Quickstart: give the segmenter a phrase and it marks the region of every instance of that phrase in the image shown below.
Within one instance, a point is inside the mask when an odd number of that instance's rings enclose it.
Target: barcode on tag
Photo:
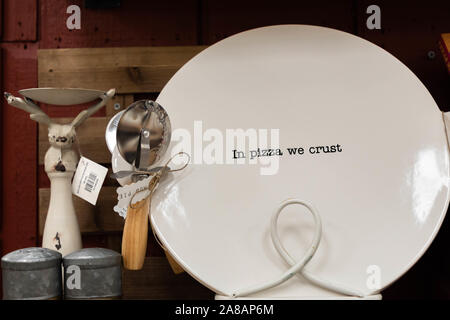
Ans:
[[[97,175],[95,173],[91,172],[91,174],[90,172],[87,178],[87,181],[85,185],[85,190],[91,193],[95,186],[97,182]]]
[[[81,157],[76,171],[72,183],[72,193],[94,205],[95,205],[97,201],[99,193],[107,173],[108,169],[86,158]]]

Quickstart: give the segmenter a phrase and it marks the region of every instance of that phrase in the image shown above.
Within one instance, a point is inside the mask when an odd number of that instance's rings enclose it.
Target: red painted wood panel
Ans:
[[[202,42],[205,44],[211,44],[236,33],[250,29],[264,26],[282,24],[309,24],[335,28],[343,31],[352,32],[354,28],[353,18],[354,12],[353,1],[349,0],[339,1],[328,0],[306,1],[298,1],[286,0],[270,1],[252,0],[248,1],[230,0],[226,1],[204,0],[202,6]]]
[[[3,210],[1,210],[0,215],[0,254],[2,251],[2,247],[1,243],[2,243],[3,219],[3,214],[4,214]],[[0,168],[3,168],[3,155],[2,151],[3,147],[3,139],[0,139]],[[3,63],[1,63],[0,66],[0,88],[3,89]],[[2,206],[3,202],[3,183],[0,183],[0,206]],[[0,132],[3,132],[3,115],[1,111],[0,114]],[[3,169],[0,169],[0,181],[3,181]],[[2,57],[3,55],[3,51],[1,47],[0,48],[0,61],[3,61]],[[0,4],[1,6],[1,1]],[[0,105],[1,107],[1,102]]]
[[[75,117],[82,111],[86,109],[96,103],[96,102],[92,102],[84,104],[69,106],[63,106],[65,107],[49,105],[40,103],[40,108],[45,112],[52,118],[65,117]],[[106,115],[106,111],[104,107],[94,114],[93,113],[92,117],[102,117]]]
[[[37,0],[3,0],[3,34],[2,41],[37,41]]]
[[[0,0],[0,39],[2,39],[3,35],[3,0]]]
[[[122,1],[120,8],[104,9],[84,9],[82,0],[65,1],[57,0],[46,0],[40,2],[40,48],[104,47],[131,46],[182,45],[191,45],[197,43],[196,25],[197,21],[197,0],[170,1]],[[81,30],[67,30],[66,21],[70,15],[66,13],[66,9],[71,4],[79,5],[81,9]]]
[[[2,96],[1,100],[2,126],[2,174],[3,195],[2,210],[3,214],[2,218],[3,254],[19,248],[35,246],[37,242],[37,131],[37,124],[30,120],[28,114],[8,105]],[[2,43],[3,86],[4,90],[16,94],[19,89],[37,86],[37,44],[9,43]]]

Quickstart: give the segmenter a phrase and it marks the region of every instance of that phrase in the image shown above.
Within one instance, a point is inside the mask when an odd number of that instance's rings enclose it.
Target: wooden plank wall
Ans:
[[[82,83],[89,88],[103,90],[115,87],[118,94],[128,94],[150,92],[159,92],[165,84],[181,66],[204,48],[196,46],[174,46],[162,47],[141,47],[78,49],[40,50],[38,55],[39,73],[39,87],[53,87],[57,86],[74,87]]]
[[[154,257],[150,258],[146,258],[143,269],[138,271],[130,271],[124,270],[123,275],[123,296],[127,299],[185,299],[189,300],[194,299],[211,299],[213,296],[211,291],[200,285],[191,277],[185,273],[175,276],[173,274],[166,258],[160,257]]]
[[[422,80],[442,109],[446,111],[450,109],[449,78],[437,48],[438,34],[450,31],[450,2],[433,0],[419,3],[414,1],[319,0],[314,2],[287,0],[272,1],[254,0],[242,1],[184,0],[175,2],[149,1],[123,1],[120,8],[95,10],[83,8],[83,0],[62,1],[58,0],[1,0],[2,15],[0,51],[2,62],[2,88],[16,94],[19,89],[38,86],[37,49],[76,48],[99,48],[148,46],[187,46],[210,45],[232,34],[256,27],[275,24],[293,23],[322,25],[353,33],[376,43],[392,53],[408,66]],[[38,149],[39,143],[43,143],[37,125],[29,120],[27,115],[6,105],[2,98],[1,102],[2,154],[2,205],[0,225],[0,239],[3,254],[22,247],[37,245],[39,241],[39,199],[48,198],[41,189],[48,188],[48,180],[38,160],[43,156]],[[446,246],[449,240],[450,228],[447,217],[437,237],[424,257],[403,277],[383,293],[386,299],[405,298],[450,298],[450,279],[448,275],[450,260]],[[121,243],[117,241],[116,221],[86,220],[85,245],[119,248]],[[69,30],[65,27],[66,9],[69,4],[78,4],[82,9],[82,30]],[[379,4],[382,12],[382,30],[369,30],[365,27],[366,9],[369,4]],[[85,106],[79,106],[63,109],[42,105],[52,117],[73,117]],[[130,100],[157,96],[157,92],[141,94],[128,87],[116,101],[125,106]],[[164,263],[163,252],[152,242],[149,248],[156,269]],[[110,106],[96,114],[95,122],[110,116],[114,109]],[[136,282],[146,281],[147,286],[151,286],[149,278],[142,279],[136,274],[129,278]],[[150,294],[141,287],[141,291],[133,293],[136,297]],[[175,291],[167,291],[165,297],[179,297]],[[162,282],[171,283],[173,288],[178,288],[171,278]],[[435,58],[429,58],[429,51],[436,52]],[[129,70],[132,78],[140,73]],[[94,216],[103,216],[102,212],[93,212]],[[141,72],[147,75],[148,70],[144,68]],[[138,83],[135,87],[149,85]],[[93,152],[89,146],[86,153]],[[41,215],[46,211],[40,208]],[[109,181],[107,187],[113,188]],[[127,288],[140,285],[134,284]]]
[[[38,50],[38,86],[43,87],[55,86],[68,87],[86,87],[103,90],[114,87],[117,93],[115,99],[106,106],[105,114],[100,114],[89,119],[76,130],[80,149],[83,155],[98,163],[109,166],[111,161],[111,154],[107,148],[104,135],[108,123],[113,115],[134,101],[133,93],[146,93],[159,92],[171,76],[185,63],[195,55],[205,48],[204,46],[172,46],[170,47],[134,47],[120,48],[44,49]],[[105,185],[99,196],[98,205],[94,207],[84,201],[74,197],[75,206],[82,232],[86,233],[113,232],[121,232],[123,228],[123,219],[113,213],[113,207],[117,201],[117,195],[114,189],[119,185],[112,179],[107,179]],[[48,179],[44,171],[44,156],[49,146],[46,125],[39,125],[38,145],[39,183],[39,236],[42,234],[49,202],[50,192]],[[57,118],[53,120],[60,123],[70,123],[70,118]],[[130,70],[139,74],[138,78],[130,74]],[[113,106],[118,103],[122,106],[116,110]]]
[[[86,87],[102,90],[106,90],[112,87],[116,88],[116,97],[102,112],[89,119],[77,129],[80,150],[83,155],[98,163],[110,167],[111,155],[107,148],[104,136],[105,129],[112,116],[134,101],[134,93],[149,94],[160,91],[173,74],[186,62],[206,47],[203,46],[161,46],[155,47],[91,48],[69,49],[38,49],[38,87]],[[166,260],[163,252],[158,246],[154,238],[150,236],[145,270],[137,273],[124,272],[124,298],[158,298],[180,297],[177,287],[182,286],[197,298],[212,297],[212,292],[202,286],[187,275],[176,276]],[[107,179],[102,189],[96,207],[74,196],[73,199],[85,247],[104,246],[120,252],[124,220],[112,210],[117,201],[117,194],[115,190],[119,185],[112,179]],[[46,125],[39,125],[38,144],[39,186],[39,237],[42,236],[50,198],[50,188],[48,178],[44,171],[44,156],[49,146],[48,139],[48,131]],[[68,123],[72,119],[64,117],[54,117],[53,120],[60,123]],[[71,111],[78,112],[78,106]],[[120,108],[114,108],[116,104],[120,104]]]

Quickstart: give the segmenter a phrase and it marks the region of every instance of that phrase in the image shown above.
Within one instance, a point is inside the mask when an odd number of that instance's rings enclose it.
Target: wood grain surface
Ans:
[[[141,270],[144,264],[147,245],[149,220],[148,216],[150,208],[150,198],[148,197],[128,207],[124,228],[122,242],[122,250],[121,250],[124,268],[128,270]]]
[[[178,47],[137,47],[113,48],[46,49],[39,50],[38,57],[39,87],[84,87],[92,89],[106,90],[110,88],[115,88],[117,93],[159,92],[165,84],[181,66],[206,47],[200,46],[182,46]]]
[[[214,293],[210,290],[202,285],[186,273],[176,275],[171,270],[167,259],[163,257],[147,257],[142,270],[136,271],[123,270],[123,299],[214,299]]]

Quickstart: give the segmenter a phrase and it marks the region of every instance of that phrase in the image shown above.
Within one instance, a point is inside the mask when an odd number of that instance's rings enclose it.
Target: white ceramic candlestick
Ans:
[[[44,163],[46,172],[51,182],[51,197],[43,235],[43,247],[58,251],[64,256],[82,248],[81,234],[73,203],[71,182],[77,166],[79,158],[78,154],[72,148],[76,138],[75,129],[91,115],[105,105],[107,101],[114,96],[116,90],[112,89],[105,93],[100,91],[81,89],[68,89],[43,88],[39,89],[30,89],[21,91],[27,98],[18,98],[8,93],[4,93],[9,104],[30,113],[31,119],[48,126],[48,135],[50,147],[46,153]],[[66,105],[72,100],[74,104],[87,102],[100,98],[100,102],[83,111],[69,124],[58,124],[54,122],[29,98],[32,97],[39,102]]]

